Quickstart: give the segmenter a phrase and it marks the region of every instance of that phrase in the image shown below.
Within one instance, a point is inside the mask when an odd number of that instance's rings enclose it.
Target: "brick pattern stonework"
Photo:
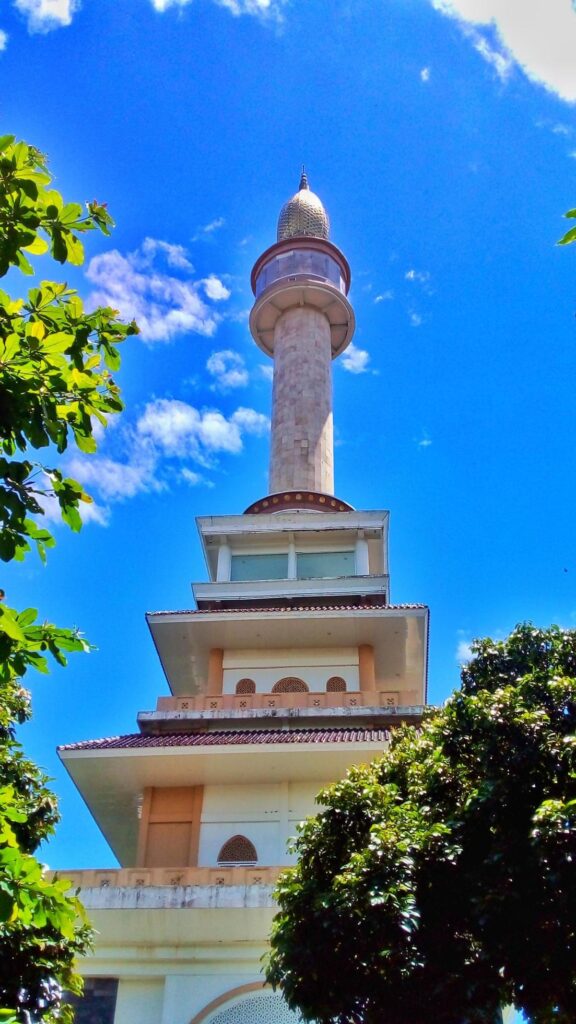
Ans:
[[[270,474],[270,491],[274,493],[296,488],[308,489],[331,494],[334,488],[333,463],[333,440],[331,352],[330,326],[324,314],[313,308],[304,306],[287,310],[276,323],[274,338],[274,362],[273,407]]]

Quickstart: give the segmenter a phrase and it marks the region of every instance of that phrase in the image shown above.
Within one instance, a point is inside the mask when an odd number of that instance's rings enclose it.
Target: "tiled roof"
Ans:
[[[294,605],[263,607],[245,602],[233,608],[224,608],[165,610],[146,613],[150,616],[176,615],[235,614],[248,612],[268,613],[289,612],[312,612],[316,613],[328,611],[349,611],[400,610],[426,610],[429,606],[419,603],[384,605],[372,604],[368,603],[360,604],[305,605]]]
[[[207,746],[283,744],[322,743],[352,743],[365,742],[385,744],[391,735],[387,729],[351,728],[321,728],[319,729],[295,729],[291,730],[279,729],[208,731],[200,732],[153,735],[131,734],[70,744],[59,747],[60,751],[132,749]]]

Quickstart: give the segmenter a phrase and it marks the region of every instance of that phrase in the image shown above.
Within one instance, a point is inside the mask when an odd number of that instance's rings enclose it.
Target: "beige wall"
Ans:
[[[198,850],[203,792],[203,786],[192,787],[148,787],[144,792],[138,844],[138,867],[172,867],[195,866],[198,862]]]

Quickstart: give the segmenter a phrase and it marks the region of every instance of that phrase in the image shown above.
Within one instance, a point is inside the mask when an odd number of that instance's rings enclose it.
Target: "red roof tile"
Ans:
[[[59,747],[60,751],[130,749],[236,745],[324,743],[355,743],[359,742],[386,743],[391,735],[387,729],[352,728],[348,729],[328,728],[320,729],[273,729],[212,731],[153,735],[131,734],[70,744]]]
[[[250,612],[264,613],[295,612],[310,612],[317,613],[329,611],[349,611],[414,610],[427,610],[428,605],[417,603],[388,605],[364,604],[353,604],[343,605],[339,604],[318,606],[298,605],[264,607],[244,603],[239,607],[229,608],[166,610],[145,613],[149,616],[176,615],[234,614]]]

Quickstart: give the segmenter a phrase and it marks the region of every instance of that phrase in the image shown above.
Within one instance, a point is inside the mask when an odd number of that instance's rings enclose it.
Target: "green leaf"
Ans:
[[[17,622],[22,628],[30,625],[36,621],[38,614],[37,609],[31,608],[27,608],[16,615]]]
[[[0,632],[4,633],[9,637],[14,640],[24,643],[26,642],[26,638],[11,609],[4,606],[0,605]]]
[[[25,251],[34,255],[42,255],[46,253],[49,247],[47,241],[39,236],[37,236],[33,242],[23,247]]]
[[[67,505],[62,508],[62,518],[71,528],[75,532],[79,532],[82,527],[82,520],[77,508],[71,505]]]
[[[65,236],[65,242],[68,261],[75,266],[81,266],[84,261],[84,249],[83,245],[77,237],[71,233]]]
[[[81,432],[74,428],[74,436],[76,444],[81,451],[88,454],[94,453],[97,449],[97,442],[93,436]]]
[[[566,245],[571,243],[576,240],[576,227],[569,230],[556,244],[559,245]]]

